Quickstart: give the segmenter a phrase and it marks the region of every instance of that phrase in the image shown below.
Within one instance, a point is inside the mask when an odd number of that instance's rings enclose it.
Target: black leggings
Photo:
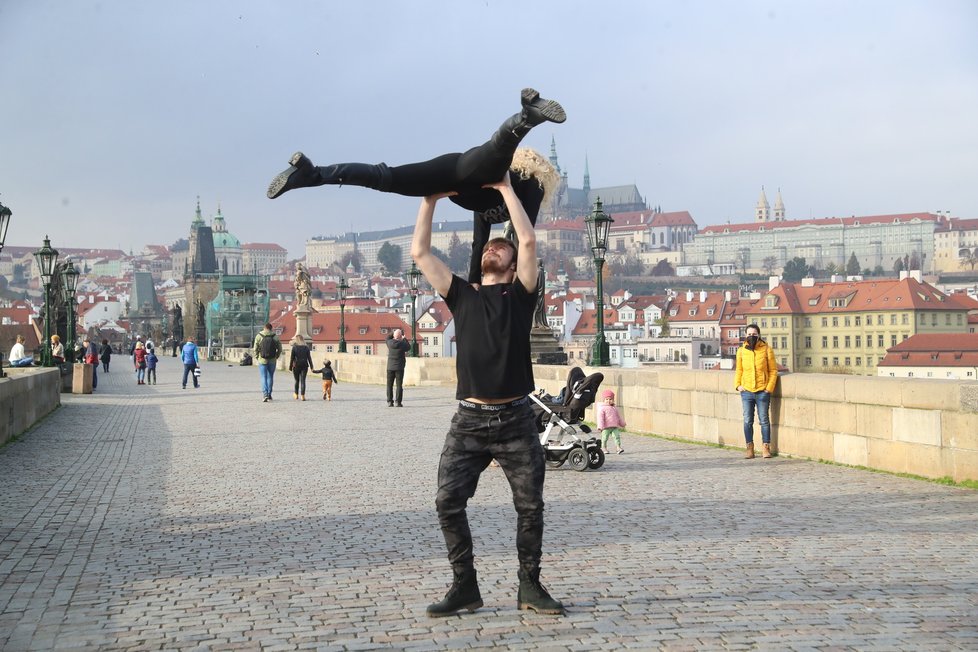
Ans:
[[[294,393],[304,396],[306,389],[306,378],[308,370],[308,367],[298,367],[293,368],[294,384]]]

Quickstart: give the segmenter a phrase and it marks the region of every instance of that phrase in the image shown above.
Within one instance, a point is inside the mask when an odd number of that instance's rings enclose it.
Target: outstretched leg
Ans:
[[[347,163],[325,166],[316,166],[301,152],[296,152],[289,161],[290,166],[272,180],[266,195],[273,199],[292,189],[325,185],[354,185],[409,196],[426,196],[443,192],[480,188],[487,183],[498,181],[509,166],[517,146],[533,127],[544,122],[563,123],[567,117],[558,102],[542,99],[537,91],[527,88],[522,91],[521,98],[522,110],[505,121],[487,142],[462,154],[447,154],[428,161],[389,168],[386,164]]]

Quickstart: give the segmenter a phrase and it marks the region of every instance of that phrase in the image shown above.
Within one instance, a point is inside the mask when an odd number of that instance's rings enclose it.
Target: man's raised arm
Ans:
[[[431,252],[431,236],[433,215],[436,202],[440,198],[456,194],[455,192],[424,197],[421,201],[412,242],[411,254],[419,269],[435,291],[444,297],[448,294],[452,280],[451,270],[436,256]]]

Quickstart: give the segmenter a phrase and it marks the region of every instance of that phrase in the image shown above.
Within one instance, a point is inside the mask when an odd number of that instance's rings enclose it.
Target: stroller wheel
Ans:
[[[576,447],[570,451],[567,458],[571,468],[577,471],[586,471],[589,465],[589,457],[587,451],[582,447]]]
[[[590,469],[597,469],[604,465],[605,459],[605,455],[601,448],[596,446],[588,448],[588,457],[589,461],[588,465]]]
[[[546,463],[549,468],[559,468],[564,464],[565,460],[563,459],[559,459],[555,460],[547,460]]]

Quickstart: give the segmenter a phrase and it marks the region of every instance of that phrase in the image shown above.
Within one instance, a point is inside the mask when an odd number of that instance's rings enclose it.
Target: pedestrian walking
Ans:
[[[327,359],[324,362],[323,368],[318,370],[312,369],[313,373],[321,374],[322,380],[323,400],[331,401],[331,392],[333,383],[338,383],[335,373],[331,366],[331,361]]]
[[[601,393],[602,403],[596,406],[596,419],[597,427],[601,432],[601,445],[606,455],[611,454],[608,445],[609,439],[613,438],[616,444],[617,454],[622,454],[624,451],[622,447],[620,430],[626,426],[625,421],[615,404],[615,393],[610,390],[606,390]]]
[[[97,347],[86,335],[82,342],[82,360],[87,364],[93,365],[93,376],[92,387],[93,391],[97,388],[98,380],[98,372],[99,360]]]
[[[198,374],[199,358],[199,351],[197,346],[192,337],[188,337],[187,341],[184,345],[181,351],[181,358],[184,368],[182,380],[182,388],[186,389],[187,386],[188,376],[192,377],[194,388],[199,388],[199,378]]]
[[[147,351],[145,346],[141,341],[137,341],[134,348],[133,357],[134,366],[136,373],[137,385],[144,385],[147,362],[146,363]]]
[[[156,371],[158,362],[158,358],[154,348],[148,348],[146,359],[146,383],[154,385],[157,384],[157,380]]]
[[[258,333],[253,343],[254,356],[260,373],[263,402],[268,402],[272,400],[273,383],[277,360],[282,351],[282,346],[270,322],[265,324],[263,329]]]
[[[112,348],[107,339],[103,339],[99,351],[99,357],[103,367],[103,372],[108,373],[109,371],[110,364],[112,353]]]
[[[306,385],[306,379],[308,372],[314,365],[312,360],[310,348],[305,342],[304,337],[300,334],[296,334],[291,343],[289,367],[293,374],[294,378],[294,399],[305,401]]]

